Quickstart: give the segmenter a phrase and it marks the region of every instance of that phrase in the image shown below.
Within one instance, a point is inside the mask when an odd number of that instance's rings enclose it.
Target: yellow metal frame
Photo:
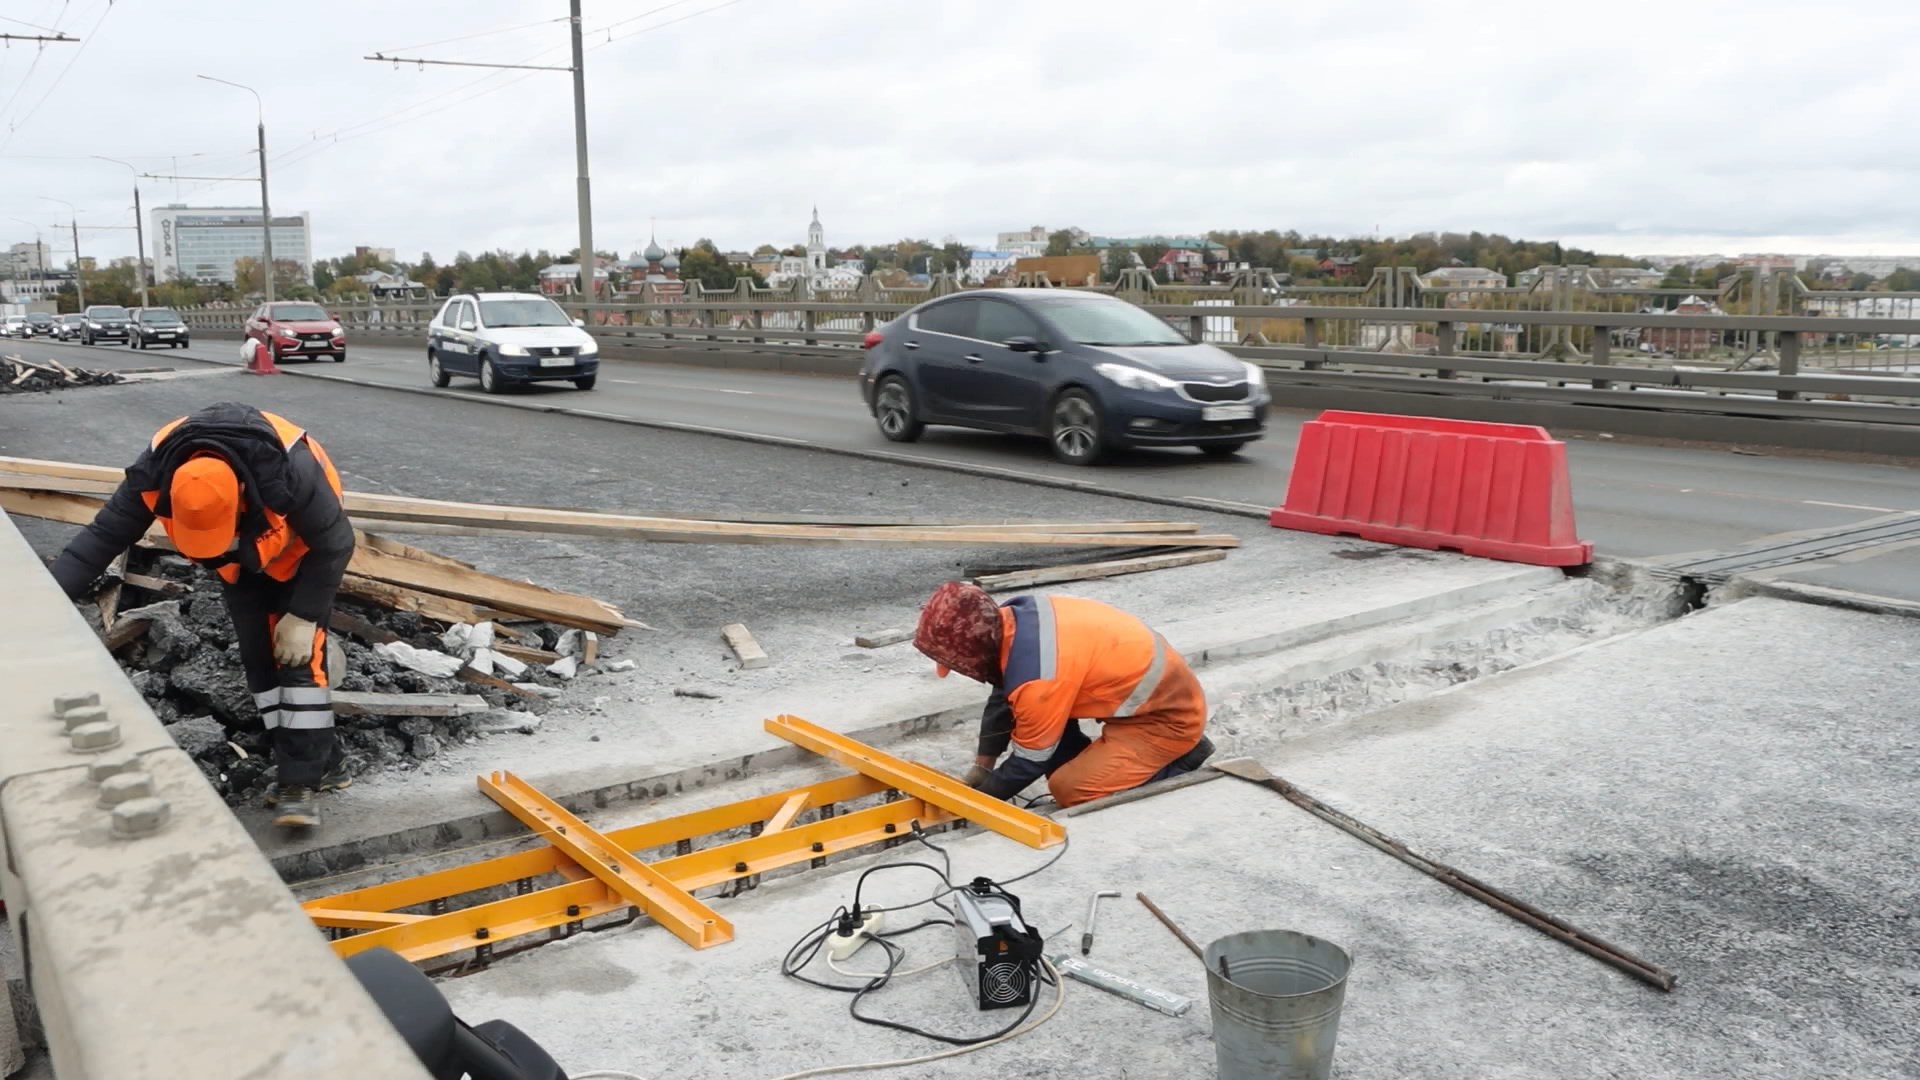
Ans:
[[[984,794],[939,771],[889,755],[849,737],[789,714],[764,721],[765,730],[815,753],[825,756],[876,780],[1031,847],[1046,848],[1065,841],[1065,826],[1032,812]]]
[[[628,910],[643,912],[698,949],[731,940],[732,925],[691,894],[697,890],[755,878],[762,873],[806,862],[819,866],[831,855],[902,838],[915,822],[928,827],[964,818],[1038,848],[1062,842],[1064,826],[980,794],[942,773],[894,757],[791,716],[767,721],[767,730],[856,768],[857,774],[601,833],[513,774],[500,772],[478,778],[478,787],[549,842],[541,847],[307,901],[303,906],[316,925],[342,934],[331,945],[343,957],[383,945],[416,963],[471,949],[486,957],[495,945],[544,931],[557,936],[580,929],[587,920]],[[744,828],[756,830],[746,838],[695,850],[694,840]],[[449,909],[453,898],[507,888],[515,894]],[[858,811],[833,813],[839,803],[884,794],[891,800]],[[677,854],[646,863],[636,853],[671,846]],[[565,883],[536,888],[536,879],[558,875]],[[811,808],[818,820],[795,824]]]

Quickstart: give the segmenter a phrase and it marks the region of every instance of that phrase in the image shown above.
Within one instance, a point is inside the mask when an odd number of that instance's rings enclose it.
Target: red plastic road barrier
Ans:
[[[1478,422],[1330,410],[1303,426],[1284,505],[1269,516],[1272,526],[1430,549],[1449,549],[1481,557],[1546,566],[1576,566],[1591,561],[1592,545],[1577,538],[1564,445],[1538,426]]]
[[[271,349],[254,339],[248,338],[247,345],[251,347],[246,348],[247,362],[245,369],[246,373],[264,375],[283,373],[275,365]]]

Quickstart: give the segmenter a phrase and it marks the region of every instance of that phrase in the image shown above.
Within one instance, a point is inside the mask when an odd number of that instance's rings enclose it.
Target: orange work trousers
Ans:
[[[1204,690],[1182,656],[1171,652],[1159,686],[1136,716],[1104,720],[1101,735],[1048,775],[1049,792],[1060,806],[1070,806],[1140,786],[1168,765],[1195,747],[1203,735],[1207,712]],[[1070,725],[1069,738],[1077,729],[1077,722]]]

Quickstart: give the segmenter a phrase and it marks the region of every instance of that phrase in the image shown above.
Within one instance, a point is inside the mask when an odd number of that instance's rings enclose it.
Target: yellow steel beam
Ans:
[[[429,917],[425,915],[324,908],[306,908],[307,912],[317,926],[328,928],[371,930],[408,924],[424,920]]]
[[[391,882],[312,899],[303,904],[308,909],[344,909],[362,911],[393,911],[552,873],[586,876],[569,858],[548,846]],[[811,806],[824,806],[883,792],[888,786],[872,778],[856,774],[607,832],[607,838],[628,851],[642,851],[742,827],[774,817],[793,797],[804,795]]]
[[[429,959],[471,948],[484,941],[495,943],[623,909],[628,903],[597,880],[589,879],[428,917],[420,921],[349,936],[332,943],[334,951],[343,958],[374,947],[387,946],[411,962]],[[904,834],[915,819],[928,826],[952,820],[952,816],[917,799],[905,799],[668,859],[652,865],[679,887],[691,891],[864,846]],[[484,939],[476,936],[482,928],[488,932]]]
[[[808,804],[808,794],[803,792],[792,795],[775,814],[768,818],[764,829],[764,833],[776,833],[786,829]]]
[[[512,773],[501,771],[477,780],[481,790],[604,884],[695,948],[705,948],[732,940],[731,923],[614,841],[592,829],[586,823]]]
[[[764,729],[808,750],[836,760],[858,772],[1031,847],[1044,848],[1063,842],[1067,833],[1061,824],[980,792],[939,771],[894,757],[846,736],[789,714],[765,720]]]

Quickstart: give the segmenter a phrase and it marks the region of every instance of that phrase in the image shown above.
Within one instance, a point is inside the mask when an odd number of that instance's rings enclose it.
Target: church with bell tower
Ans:
[[[816,287],[824,286],[827,267],[827,248],[824,241],[824,231],[816,205],[813,209],[812,219],[807,231],[806,256],[806,271],[810,282]]]

